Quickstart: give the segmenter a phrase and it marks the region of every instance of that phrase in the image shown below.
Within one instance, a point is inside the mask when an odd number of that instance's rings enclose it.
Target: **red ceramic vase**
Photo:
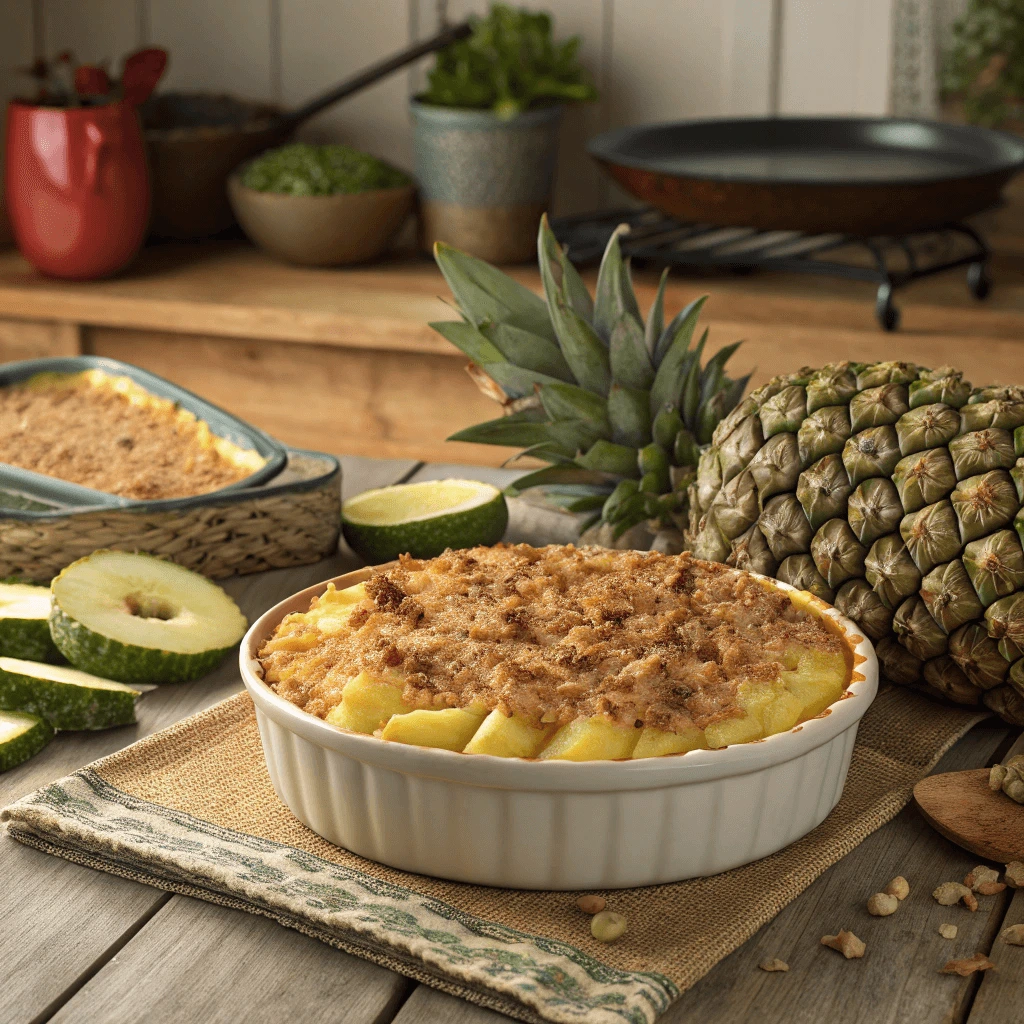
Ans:
[[[8,108],[5,172],[6,204],[15,239],[22,254],[39,272],[59,278],[90,279],[109,275],[125,267],[137,253],[145,236],[149,216],[150,192],[142,133],[135,108],[122,103],[67,109],[35,106],[15,101]]]

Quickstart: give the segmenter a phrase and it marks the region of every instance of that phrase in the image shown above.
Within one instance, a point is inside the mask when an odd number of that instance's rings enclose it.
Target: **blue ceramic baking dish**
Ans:
[[[212,433],[245,450],[254,451],[265,460],[264,465],[246,478],[212,492],[176,500],[186,502],[259,486],[274,478],[287,464],[287,450],[270,436],[187,390],[136,366],[106,357],[78,356],[19,361],[0,365],[0,388],[20,383],[40,373],[72,374],[96,369],[108,375],[126,377],[154,396],[170,400],[206,423]],[[44,506],[84,507],[163,506],[164,501],[141,501],[100,491],[22,468],[0,463],[0,490],[18,496],[31,504],[21,507],[26,511],[43,511],[31,505],[42,502]]]

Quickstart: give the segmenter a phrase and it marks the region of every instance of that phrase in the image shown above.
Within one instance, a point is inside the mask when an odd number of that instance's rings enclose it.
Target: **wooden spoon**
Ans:
[[[1024,860],[1024,806],[1016,803],[1000,791],[992,791],[988,785],[989,768],[926,776],[914,788],[914,797],[924,818],[943,836],[982,858],[1004,864],[1016,860]],[[1024,753],[1024,733],[1003,758],[1004,765],[1013,755]]]

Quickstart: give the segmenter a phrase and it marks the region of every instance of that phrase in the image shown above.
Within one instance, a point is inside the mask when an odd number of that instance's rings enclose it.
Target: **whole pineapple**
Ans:
[[[730,380],[724,366],[738,345],[728,345],[700,365],[707,333],[691,346],[703,299],[698,299],[664,324],[665,274],[644,324],[616,232],[609,242],[599,270],[594,299],[543,218],[537,246],[545,300],[485,262],[440,243],[434,256],[454,295],[463,319],[430,325],[470,358],[469,372],[483,392],[503,405],[505,416],[462,430],[449,439],[516,447],[550,465],[516,481],[517,490],[542,485],[551,498],[571,511],[591,513],[583,528],[606,523],[614,538],[645,522],[682,540],[688,495],[703,444],[710,442],[714,429],[742,397],[748,378]]]
[[[688,539],[696,555],[769,574],[832,602],[873,639],[886,676],[897,682],[928,688],[964,705],[983,703],[1017,725],[1024,722],[1024,389],[1013,387],[972,388],[953,368],[929,370],[898,361],[868,365],[843,362],[776,378],[741,401],[716,428],[690,488]]]

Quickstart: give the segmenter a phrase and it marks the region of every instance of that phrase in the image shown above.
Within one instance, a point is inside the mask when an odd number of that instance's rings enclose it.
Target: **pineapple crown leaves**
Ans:
[[[692,344],[705,298],[698,298],[665,324],[664,302],[667,271],[662,276],[645,324],[619,240],[625,224],[612,233],[600,267],[594,299],[543,217],[539,229],[538,252],[543,299],[488,264],[443,244],[435,246],[435,258],[451,289],[463,319],[430,325],[471,359],[469,373],[483,392],[500,403],[506,415],[459,431],[449,439],[524,448],[513,460],[528,455],[552,464],[517,480],[514,491],[542,485],[552,499],[573,511],[588,511],[621,529],[648,518],[677,522],[685,510],[685,487],[695,470],[701,444],[708,444],[715,426],[738,404],[749,378],[730,380],[724,368],[739,344],[726,346],[701,365],[707,332]]]

